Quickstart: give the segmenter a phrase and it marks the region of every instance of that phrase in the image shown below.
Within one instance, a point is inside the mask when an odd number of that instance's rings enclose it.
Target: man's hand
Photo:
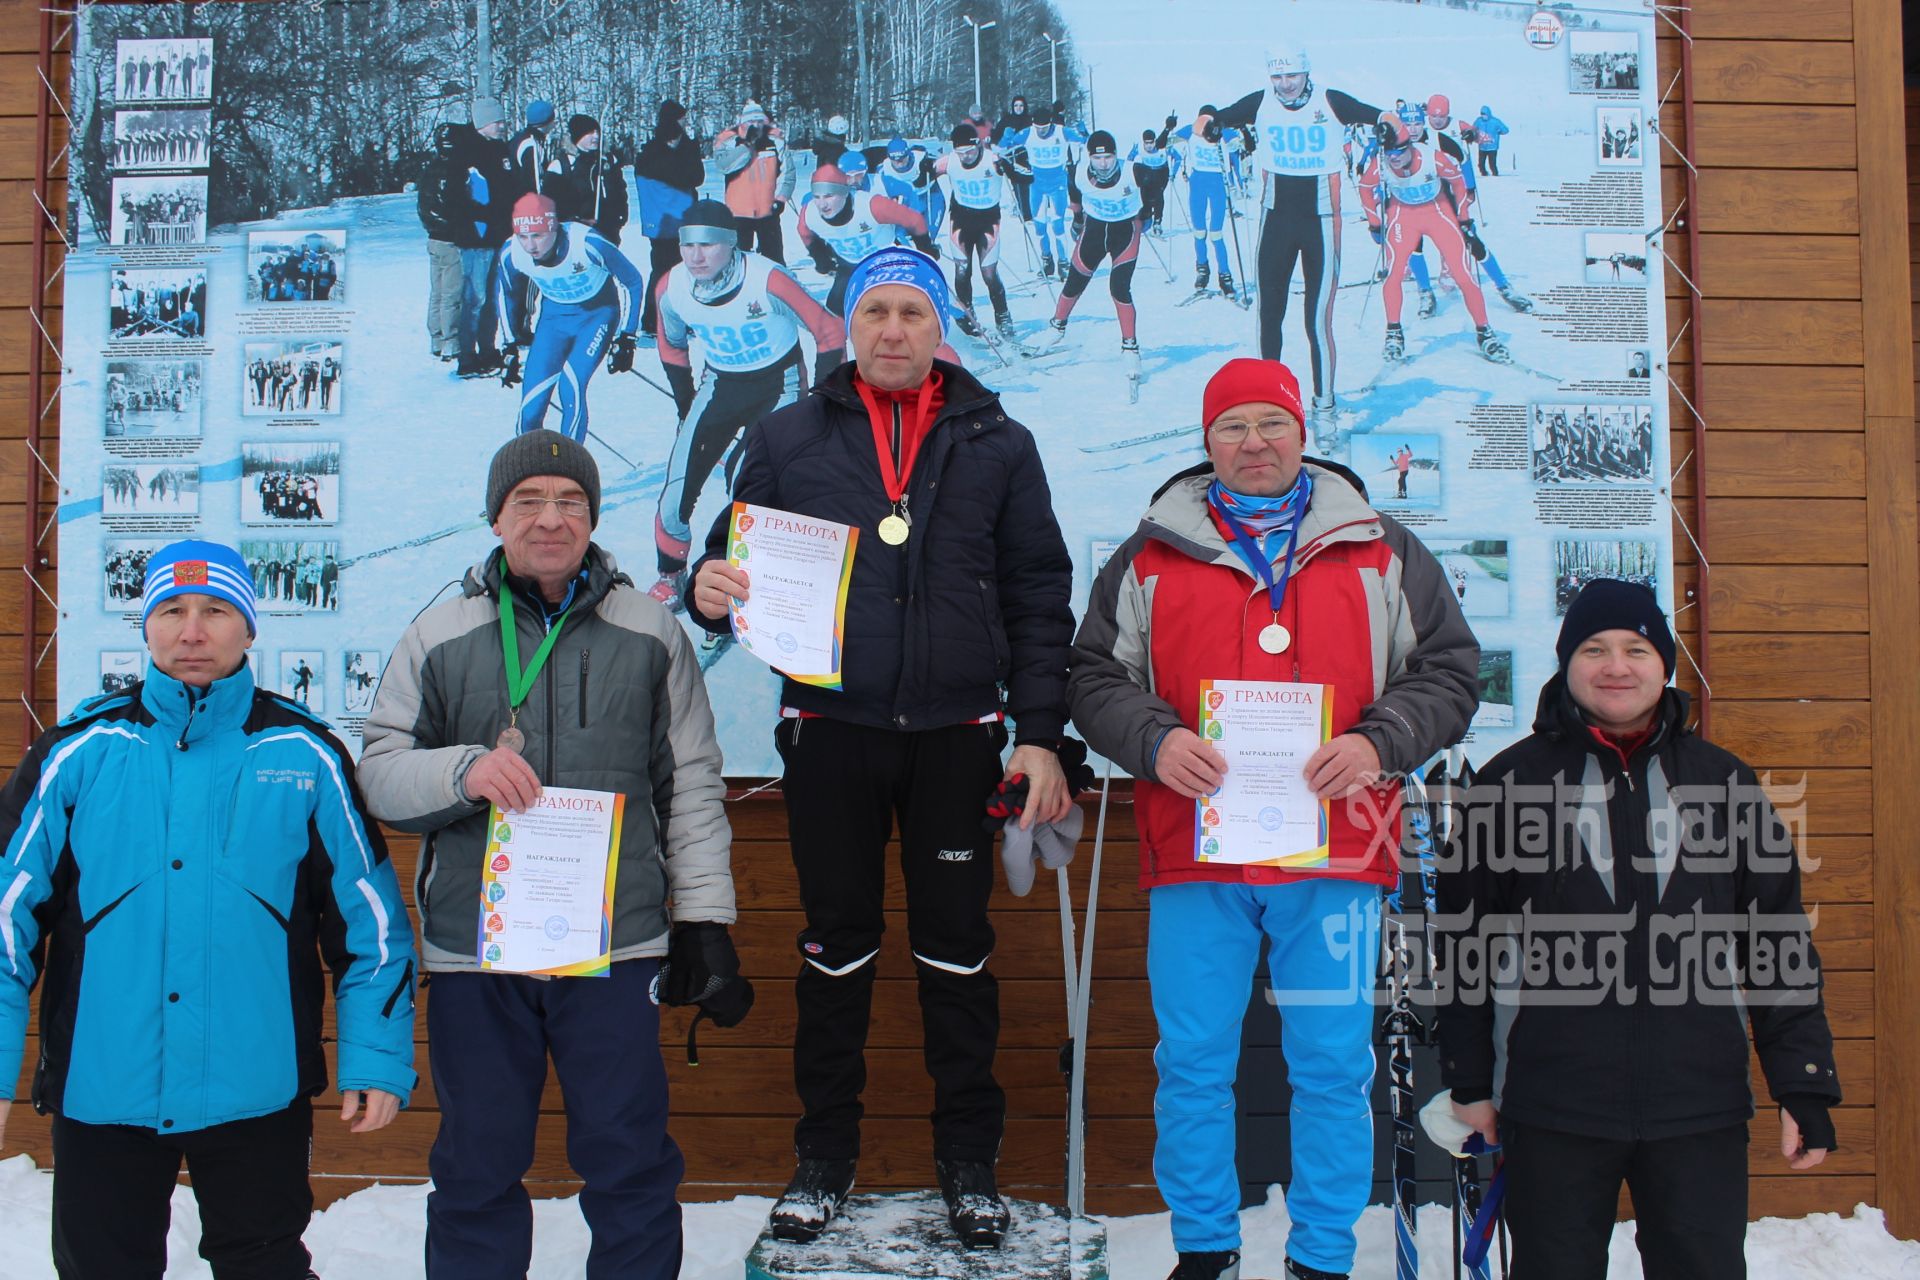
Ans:
[[[1450,1102],[1454,1113],[1460,1121],[1479,1133],[1489,1146],[1499,1146],[1497,1129],[1498,1115],[1491,1100],[1482,1100],[1476,1102],[1463,1104],[1457,1101]]]
[[[747,573],[719,559],[711,559],[702,564],[694,580],[693,602],[696,610],[705,618],[717,620],[727,617],[732,602],[745,602],[749,597],[749,583]]]
[[[1192,731],[1182,726],[1170,730],[1162,740],[1151,763],[1157,780],[1188,799],[1200,799],[1217,791],[1224,779],[1227,767],[1224,757]]]
[[[1826,1148],[1805,1149],[1799,1125],[1785,1107],[1780,1107],[1781,1129],[1781,1152],[1792,1170],[1800,1171],[1813,1168],[1823,1162],[1828,1153]],[[4,1121],[4,1113],[0,1111],[0,1121]]]
[[[1038,745],[1017,746],[1009,760],[1004,776],[1010,779],[1016,775],[1024,774],[1029,784],[1028,796],[1019,821],[1021,830],[1031,829],[1034,824],[1055,822],[1064,817],[1071,805],[1066,779],[1056,753]]]
[[[1304,769],[1305,779],[1317,798],[1325,800],[1338,799],[1378,783],[1380,771],[1380,761],[1374,745],[1361,734],[1347,733],[1336,736],[1321,746],[1308,760]]]
[[[398,1097],[383,1090],[372,1089],[364,1091],[365,1107],[364,1114],[355,1122],[355,1116],[362,1106],[363,1090],[344,1090],[340,1118],[343,1123],[352,1122],[350,1131],[354,1133],[372,1132],[385,1127],[393,1121],[400,1108]]]
[[[518,812],[529,808],[542,792],[541,782],[529,763],[517,753],[503,748],[495,748],[476,760],[465,775],[462,785],[468,799],[474,801],[487,800],[505,812]]]

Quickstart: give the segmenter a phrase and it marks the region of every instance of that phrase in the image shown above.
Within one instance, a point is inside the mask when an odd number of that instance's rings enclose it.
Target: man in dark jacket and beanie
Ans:
[[[561,219],[589,225],[616,246],[620,243],[620,233],[628,221],[628,195],[621,157],[603,147],[603,135],[599,121],[589,115],[577,114],[568,119],[567,131],[572,150],[557,150],[548,162],[547,194],[555,200]]]
[[[417,192],[417,213],[428,238],[429,264],[429,294],[427,320],[432,354],[442,361],[453,361],[460,355],[460,329],[463,277],[460,223],[467,217],[466,169],[459,157],[465,139],[478,139],[470,125],[448,121],[437,126],[433,136],[433,150],[421,172]]]
[[[685,107],[670,98],[660,103],[653,138],[642,146],[634,165],[635,188],[640,210],[641,231],[650,241],[649,275],[640,328],[650,337],[657,333],[657,282],[681,260],[678,233],[681,215],[691,206],[706,175],[700,148],[684,129]]]
[[[441,1125],[431,1152],[426,1254],[428,1280],[524,1280],[532,1251],[532,1210],[522,1179],[532,1160],[549,1055],[561,1083],[569,1126],[568,1159],[585,1184],[580,1204],[593,1237],[583,1273],[590,1280],[674,1280],[683,1250],[676,1193],[684,1161],[667,1128],[667,1082],[659,1047],[659,1003],[698,1002],[722,1026],[738,1020],[752,1001],[726,930],[736,916],[720,750],[694,650],[677,620],[628,580],[590,536],[601,508],[598,467],[584,446],[549,430],[513,436],[491,460],[485,506],[501,544],[469,572],[459,596],[426,609],[400,637],[366,725],[362,775],[370,809],[383,820],[424,837],[414,886],[432,992],[428,1021]],[[505,885],[488,879],[491,807],[518,814],[538,804],[545,787],[623,795],[602,964],[596,973],[501,966],[485,942],[502,928],[481,911]]]
[[[1557,646],[1561,669],[1542,689],[1533,734],[1492,759],[1465,793],[1439,883],[1449,985],[1439,1019],[1443,1076],[1460,1120],[1504,1146],[1515,1277],[1604,1280],[1620,1182],[1631,1190],[1644,1269],[1650,1279],[1745,1276],[1749,1118],[1748,1030],[1779,1114],[1779,1152],[1793,1170],[1815,1167],[1836,1144],[1829,1109],[1840,1100],[1817,954],[1802,907],[1794,841],[1748,765],[1688,730],[1686,694],[1669,686],[1676,645],[1653,592],[1640,585],[1606,578],[1588,583],[1569,607]]]
[[[884,849],[897,819],[933,1102],[934,1160],[955,1232],[969,1245],[997,1245],[1009,1221],[993,1175],[1004,1127],[1005,1097],[992,1072],[999,1027],[997,985],[987,966],[995,936],[987,914],[994,860],[982,808],[1003,779],[1031,784],[1022,825],[1058,820],[1070,804],[1057,750],[1064,730],[1071,570],[1035,441],[990,392],[958,365],[935,359],[949,312],[946,283],[932,258],[898,246],[869,254],[849,282],[846,310],[856,361],[828,372],[803,399],[748,428],[732,498],[851,525],[861,530],[845,612],[844,687],[834,691],[785,680],[775,742],[782,755],[791,844],[808,926],[800,933],[795,1074],[804,1115],[796,1127],[797,1173],[771,1215],[777,1237],[806,1240],[822,1232],[851,1189],[859,1146],[865,1041],[883,921]],[[728,630],[729,600],[749,597],[748,575],[727,565],[725,518],[716,521],[687,594],[688,613],[716,634]],[[1012,719],[1015,750],[1004,769],[1005,719]]]

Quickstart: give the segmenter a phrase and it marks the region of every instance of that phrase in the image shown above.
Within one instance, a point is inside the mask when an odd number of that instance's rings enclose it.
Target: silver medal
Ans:
[[[1261,629],[1258,638],[1259,645],[1267,653],[1277,655],[1285,651],[1290,645],[1290,634],[1286,628],[1275,621]]]

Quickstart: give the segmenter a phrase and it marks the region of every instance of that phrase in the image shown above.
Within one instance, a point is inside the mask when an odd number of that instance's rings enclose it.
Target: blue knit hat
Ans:
[[[232,603],[245,617],[250,637],[257,635],[256,599],[251,574],[239,552],[223,544],[197,540],[183,540],[160,549],[149,558],[142,601],[142,629],[155,608],[164,601],[187,593],[218,597]]]
[[[903,284],[923,292],[928,298],[940,322],[942,336],[946,336],[952,313],[949,286],[937,262],[926,254],[914,249],[896,245],[874,251],[861,260],[850,275],[845,298],[845,314],[850,317],[856,312],[860,297],[868,288],[888,284]]]
[[[546,127],[554,121],[556,113],[553,105],[547,100],[536,98],[527,103],[526,114],[527,125],[537,128]]]

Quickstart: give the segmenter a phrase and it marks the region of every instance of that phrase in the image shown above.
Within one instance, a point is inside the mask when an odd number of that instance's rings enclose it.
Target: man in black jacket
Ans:
[[[649,274],[640,329],[650,338],[657,334],[658,284],[681,260],[678,233],[682,214],[691,206],[706,175],[700,147],[684,128],[685,107],[670,98],[660,103],[653,138],[642,146],[634,165],[642,233],[649,238]]]
[[[455,129],[451,163],[458,191],[449,193],[449,206],[459,211],[450,220],[454,242],[461,247],[462,285],[457,373],[464,377],[482,376],[501,367],[495,287],[498,253],[511,234],[511,209],[523,189],[504,137],[505,117],[498,99],[483,97],[474,99],[471,127]]]
[[[849,282],[846,311],[858,365],[840,364],[799,401],[747,429],[733,499],[848,524],[861,530],[845,611],[844,688],[834,691],[785,680],[776,739],[784,764],[783,791],[807,927],[800,933],[795,1075],[805,1114],[796,1127],[797,1173],[771,1215],[776,1236],[807,1241],[822,1232],[851,1189],[859,1146],[865,1041],[883,919],[884,849],[897,818],[933,1102],[934,1160],[955,1232],[969,1245],[997,1245],[1009,1222],[994,1179],[1006,1103],[992,1072],[999,1026],[997,986],[986,966],[995,936],[986,911],[994,879],[991,834],[982,826],[983,805],[1001,782],[1030,784],[1021,826],[1060,819],[1070,805],[1057,751],[1066,720],[1071,568],[1033,436],[964,368],[934,358],[950,312],[945,281],[932,258],[898,246],[867,256]],[[688,613],[716,634],[728,631],[728,600],[749,597],[748,575],[727,566],[725,517],[715,522],[687,595]],[[1017,747],[1002,768],[1009,717]]]
[[[1494,757],[1468,790],[1439,883],[1449,985],[1439,1021],[1443,1077],[1460,1120],[1504,1146],[1516,1278],[1604,1280],[1620,1182],[1632,1190],[1639,1245],[1648,1279],[1743,1276],[1748,1164],[1748,1027],[1779,1116],[1780,1154],[1795,1171],[1817,1166],[1836,1142],[1829,1110],[1841,1098],[1821,995],[1820,963],[1802,907],[1794,841],[1747,764],[1688,731],[1686,694],[1669,687],[1676,646],[1653,592],[1640,585],[1605,578],[1588,583],[1570,606],[1557,645],[1561,671],[1543,687],[1533,735]]]
[[[561,219],[590,225],[614,245],[620,245],[620,233],[628,221],[628,194],[621,156],[604,148],[600,123],[593,117],[578,113],[570,118],[567,129],[572,151],[557,149],[547,164],[546,193],[555,200]]]
[[[472,134],[471,126],[455,122],[442,122],[433,133],[433,151],[423,169],[417,188],[417,213],[428,238],[429,264],[429,295],[427,319],[432,355],[443,361],[456,360],[460,352],[460,320],[462,277],[461,249],[457,224],[465,208],[465,169],[458,161],[462,134]]]

